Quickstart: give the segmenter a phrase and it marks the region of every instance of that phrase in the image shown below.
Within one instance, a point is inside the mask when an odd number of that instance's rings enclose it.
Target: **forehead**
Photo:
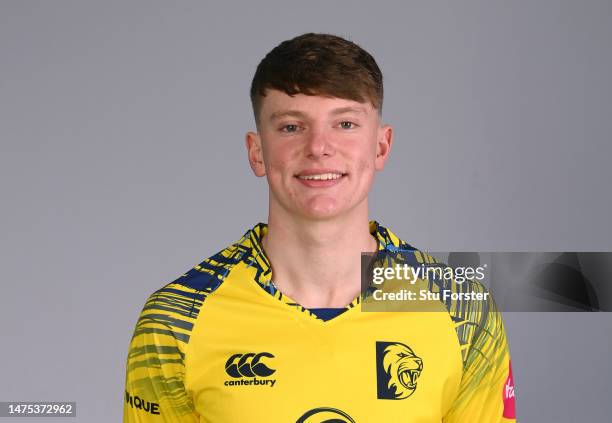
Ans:
[[[262,98],[261,108],[260,112],[262,121],[274,121],[289,115],[297,115],[301,114],[305,117],[313,117],[346,113],[358,114],[367,117],[378,114],[370,102],[363,103],[348,99],[313,95],[298,94],[291,96],[279,90],[268,90],[265,97]]]

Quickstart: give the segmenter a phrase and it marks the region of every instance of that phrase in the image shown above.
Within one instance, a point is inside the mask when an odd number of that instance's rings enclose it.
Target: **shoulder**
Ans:
[[[379,247],[379,251],[395,252],[406,251],[412,251],[416,250],[412,245],[400,238],[388,228],[373,220],[369,222],[369,229],[371,234],[377,239]]]
[[[487,359],[495,361],[508,348],[501,314],[491,292],[487,288],[483,282],[484,278],[476,277],[480,262],[472,263],[474,274],[468,277],[460,272],[464,272],[466,267],[458,265],[451,260],[447,263],[440,261],[427,252],[416,248],[376,222],[378,240],[385,240],[385,247],[382,254],[392,258],[387,262],[401,262],[418,269],[429,269],[424,278],[428,290],[440,294],[440,299],[448,313],[455,330],[462,354],[464,366],[477,358],[485,361],[484,365],[495,363],[486,363]],[[450,294],[445,296],[445,292]]]
[[[148,296],[137,323],[136,334],[144,330],[160,332],[172,335],[176,341],[188,342],[190,335],[201,309],[207,298],[215,293],[228,278],[228,276],[238,264],[254,260],[252,237],[257,235],[253,233],[256,227],[248,231],[236,242],[226,247],[197,264],[174,280],[156,290]]]
[[[240,239],[200,262],[174,280],[153,293],[151,297],[162,295],[166,293],[174,294],[188,298],[203,300],[219,288],[238,264],[252,265],[260,255],[256,250],[259,245],[259,240],[265,230],[265,225],[260,223],[247,231]]]

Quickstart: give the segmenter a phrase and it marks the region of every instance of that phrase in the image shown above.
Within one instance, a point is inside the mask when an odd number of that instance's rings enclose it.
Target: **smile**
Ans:
[[[339,179],[344,175],[341,173],[322,173],[324,174],[302,175],[297,175],[298,178],[304,180],[334,180]]]

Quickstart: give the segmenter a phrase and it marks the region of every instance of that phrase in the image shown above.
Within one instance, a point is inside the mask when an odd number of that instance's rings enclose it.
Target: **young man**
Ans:
[[[439,312],[361,312],[361,252],[413,253],[413,257],[425,257],[380,224],[368,220],[368,194],[376,171],[382,170],[391,150],[393,129],[381,123],[383,92],[382,75],[372,56],[350,41],[328,34],[305,34],[277,45],[259,64],[250,89],[257,130],[245,135],[249,161],[255,176],[266,176],[269,187],[269,224],[257,224],[236,243],[215,254],[150,296],[138,320],[129,350],[124,405],[124,422],[376,422],[503,422],[514,421],[514,396],[508,348],[501,318],[492,301],[475,306],[461,301],[438,302]]]

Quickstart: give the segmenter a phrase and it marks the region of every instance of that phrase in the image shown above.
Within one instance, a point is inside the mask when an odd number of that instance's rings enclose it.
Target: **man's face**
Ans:
[[[367,216],[367,195],[372,183],[375,171],[383,168],[392,143],[392,128],[380,124],[378,112],[369,102],[364,103],[343,99],[299,94],[292,97],[278,90],[268,90],[260,110],[258,133],[248,132],[246,141],[251,167],[257,176],[267,176],[270,190],[270,212],[283,212],[311,219],[322,219],[336,217],[362,206]]]

